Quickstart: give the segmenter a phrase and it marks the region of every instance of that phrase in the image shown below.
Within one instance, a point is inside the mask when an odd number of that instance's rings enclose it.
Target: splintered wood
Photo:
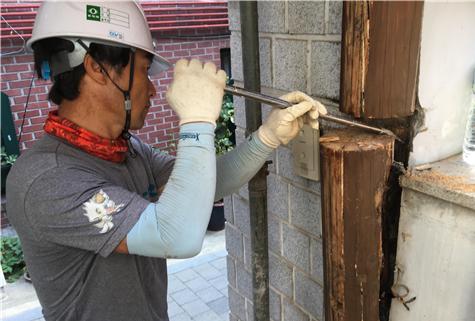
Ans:
[[[382,239],[381,210],[393,157],[394,140],[391,136],[375,135],[352,130],[335,130],[322,137],[321,142],[322,205],[325,287],[325,321],[379,321],[379,300],[380,274],[382,266]]]

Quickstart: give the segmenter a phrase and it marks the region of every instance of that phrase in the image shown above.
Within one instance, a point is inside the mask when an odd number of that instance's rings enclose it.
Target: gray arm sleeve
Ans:
[[[157,203],[151,204],[144,210],[137,222],[127,235],[127,244],[129,253],[146,256],[169,258],[186,258],[199,254],[210,217],[216,185],[216,160],[214,144],[214,126],[207,123],[193,123],[183,125],[180,130],[180,138],[177,150],[177,155],[173,169],[168,181]]]
[[[230,194],[237,190],[251,179],[258,171],[272,153],[274,149],[266,145],[257,137],[257,133],[255,132],[251,135],[250,139],[236,147],[235,149],[217,158],[217,176],[215,200],[219,200],[225,196]]]

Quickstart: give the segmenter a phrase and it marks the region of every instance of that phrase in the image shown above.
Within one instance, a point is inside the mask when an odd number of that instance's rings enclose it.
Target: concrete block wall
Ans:
[[[292,165],[293,157],[290,146],[281,146],[274,152],[267,180],[268,192],[268,232],[269,236],[270,318],[274,321],[322,321],[324,317],[323,296],[323,270],[320,183],[294,175]],[[341,21],[342,3],[331,1],[259,1],[258,6],[260,47],[261,82],[264,90],[274,94],[281,94],[293,90],[300,90],[335,107],[339,98]],[[246,186],[225,199],[226,231],[226,240],[228,252],[228,265],[230,320],[252,321],[253,300],[252,296],[251,255],[248,190]],[[239,1],[229,1],[230,28],[232,33],[230,41],[233,77],[238,82],[243,80],[239,5]],[[244,99],[235,98],[235,108],[236,134],[238,143],[243,141],[245,128]],[[263,119],[269,114],[270,106],[264,106]]]

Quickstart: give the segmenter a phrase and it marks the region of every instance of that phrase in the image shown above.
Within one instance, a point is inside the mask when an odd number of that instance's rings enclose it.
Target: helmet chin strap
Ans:
[[[124,90],[118,85],[114,82],[104,67],[100,62],[96,61],[102,70],[109,79],[117,89],[121,91],[124,97],[124,105],[126,116],[124,128],[121,135],[125,139],[127,143],[129,148],[129,152],[132,158],[136,158],[136,152],[133,147],[130,139],[132,135],[129,133],[131,118],[131,112],[132,106],[130,94],[133,84],[134,75],[135,55],[135,50],[131,47],[130,61],[129,84],[128,89]],[[76,41],[89,53],[89,48],[80,38]]]

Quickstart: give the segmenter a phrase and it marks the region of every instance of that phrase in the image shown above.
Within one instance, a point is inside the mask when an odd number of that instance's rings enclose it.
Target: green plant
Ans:
[[[14,282],[23,275],[26,269],[24,260],[23,253],[20,241],[18,237],[8,237],[2,236],[0,244],[0,257],[2,269],[6,279],[10,283]]]
[[[17,155],[8,155],[6,152],[4,147],[1,147],[0,155],[1,157],[1,166],[10,165],[11,165],[16,161],[17,157]]]
[[[225,153],[233,149],[234,144],[231,138],[233,134],[231,131],[234,125],[234,112],[233,99],[231,94],[226,93],[223,98],[222,108],[220,114],[216,124],[215,137],[215,142],[216,154],[220,155]],[[233,80],[228,78],[227,83],[228,85],[232,85],[234,82]]]

